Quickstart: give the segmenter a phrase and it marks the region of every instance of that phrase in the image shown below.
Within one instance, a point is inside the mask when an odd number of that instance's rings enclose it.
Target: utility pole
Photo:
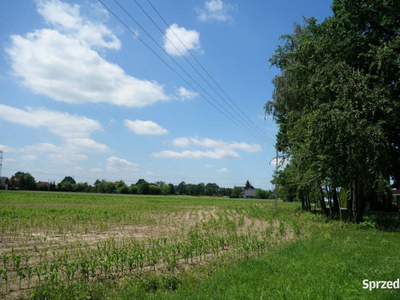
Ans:
[[[277,174],[278,170],[278,151],[277,144],[275,145],[276,149],[276,162],[275,179],[275,212],[277,211],[277,207],[278,193],[278,172]]]

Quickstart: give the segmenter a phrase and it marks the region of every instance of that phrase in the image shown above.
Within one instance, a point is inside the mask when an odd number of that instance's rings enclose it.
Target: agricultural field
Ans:
[[[246,259],[261,256],[272,248],[295,239],[299,234],[299,225],[293,216],[298,212],[297,205],[287,206],[287,214],[278,215],[273,212],[273,201],[234,200],[223,198],[192,197],[138,196],[36,192],[13,192],[0,193],[0,264],[1,278],[0,297],[11,299],[15,298],[42,297],[52,298],[51,295],[42,296],[58,287],[73,289],[81,285],[90,285],[105,282],[121,282],[130,278],[146,278],[153,276],[167,279],[167,288],[176,289],[175,278],[181,274],[217,261]]]
[[[235,200],[226,198],[165,196],[130,196],[107,194],[85,194],[13,191],[0,193],[0,299],[7,299],[312,299],[400,299],[400,289],[363,289],[363,280],[395,280],[400,277],[399,235],[400,221],[399,214],[385,215],[366,215],[366,222],[359,225],[327,218],[321,215],[301,211],[299,203],[278,203],[278,211],[274,213],[274,202],[269,200]]]

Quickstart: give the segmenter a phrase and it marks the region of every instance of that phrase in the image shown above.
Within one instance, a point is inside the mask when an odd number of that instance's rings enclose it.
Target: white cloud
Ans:
[[[232,16],[228,13],[234,8],[232,5],[226,4],[221,0],[211,0],[209,1],[205,1],[204,5],[204,9],[196,8],[195,10],[197,11],[199,20],[205,22],[209,21],[226,22],[232,22],[233,20]]]
[[[240,158],[240,156],[237,152],[228,150],[216,149],[213,151],[192,151],[186,150],[181,152],[171,151],[170,150],[158,152],[159,153],[155,153],[151,154],[155,157],[160,158],[181,158],[200,159],[204,158],[219,159]]]
[[[215,166],[211,164],[210,164],[204,164],[205,169],[206,168],[211,168]]]
[[[179,27],[178,24],[174,23],[168,28],[166,30],[164,38],[164,48],[168,54],[173,55],[180,56],[180,52],[183,56],[188,54],[188,50],[198,50],[201,48],[200,41],[200,33],[195,30],[188,30],[183,27]]]
[[[13,148],[6,145],[1,145],[0,143],[0,150],[1,150],[5,153],[11,153],[16,152],[16,149]],[[0,114],[1,116],[1,111]],[[1,110],[1,106],[0,108]]]
[[[197,92],[195,92],[187,90],[183,87],[182,87],[178,89],[177,90],[177,94],[182,101],[189,100],[193,99],[199,95]]]
[[[15,159],[11,158],[5,158],[3,161],[4,164],[9,163],[14,163],[17,161]]]
[[[129,120],[125,119],[127,120],[124,120],[124,125],[129,129],[135,133],[139,135],[160,135],[168,133],[168,130],[167,130],[156,123],[151,121],[145,121],[137,120],[133,121]]]
[[[223,173],[227,173],[230,171],[226,168],[222,168],[215,171],[218,171],[216,172]]]
[[[208,138],[204,138],[190,137],[188,138],[184,137],[182,138],[177,138],[173,140],[173,145],[180,147],[188,147],[191,145],[208,148],[232,150],[236,149],[241,150],[247,152],[258,152],[262,150],[261,145],[257,144],[250,144],[243,142],[227,142],[220,140],[216,140]]]
[[[104,172],[104,170],[100,168],[93,168],[88,171],[95,173],[100,173]]]
[[[94,48],[107,48],[116,49],[120,48],[120,42],[111,31],[101,24],[95,24],[83,18],[80,14],[78,5],[72,5],[55,0],[51,1],[40,1],[38,3],[38,10],[48,24],[54,26],[56,29],[43,29],[28,33],[24,36],[18,35],[11,35],[11,44],[6,50],[9,56],[13,72],[16,76],[22,78],[22,83],[36,93],[45,95],[55,100],[70,103],[105,103],[130,107],[142,107],[160,101],[170,99],[164,92],[163,84],[146,80],[140,80],[126,74],[122,68],[115,64],[109,63],[96,52]]]
[[[39,144],[30,145],[26,145],[18,151],[28,153],[32,152],[45,153],[56,153],[61,152],[64,150],[62,148],[49,143],[37,143]]]
[[[108,168],[111,168],[118,171],[117,167],[118,168],[131,169],[139,167],[138,166],[138,165],[129,161],[125,159],[117,158],[119,157],[112,156],[107,159],[107,164]]]
[[[86,155],[78,153],[74,153],[62,152],[60,153],[51,153],[46,156],[53,164],[71,164],[75,162],[86,160],[89,158]]]
[[[108,48],[119,49],[121,46],[120,40],[106,27],[102,24],[96,24],[84,19],[80,14],[80,6],[76,4],[72,5],[56,0],[37,0],[38,11],[43,17],[48,24],[55,26],[58,30],[63,31],[81,41],[89,46],[95,46]],[[109,14],[103,10],[103,14]]]
[[[91,152],[95,152],[106,153],[111,152],[111,150],[107,145],[96,142],[94,140],[87,138],[75,138],[73,139],[66,139],[66,148],[74,151]]]
[[[62,137],[75,138],[87,137],[92,132],[96,130],[102,130],[101,124],[97,121],[81,116],[75,115],[71,115],[65,112],[64,113],[45,109],[44,108],[34,109],[27,107],[27,110],[23,110],[0,104],[0,118],[4,119],[4,120],[19,124],[34,128],[45,127],[54,134]]]
[[[190,145],[191,144],[189,139],[185,137],[181,137],[183,138],[175,138],[172,142],[174,146],[185,148],[189,147]]]
[[[21,159],[25,161],[38,161],[38,157],[34,155],[24,155],[20,157],[22,158]]]
[[[112,120],[111,118],[108,124],[110,126],[112,126],[116,121],[116,120],[112,118]]]

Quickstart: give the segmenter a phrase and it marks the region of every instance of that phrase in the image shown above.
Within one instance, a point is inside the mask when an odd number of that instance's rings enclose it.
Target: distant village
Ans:
[[[244,186],[236,186],[232,188],[221,187],[214,183],[203,183],[193,184],[182,182],[176,185],[162,181],[158,181],[154,183],[150,183],[143,179],[139,179],[135,184],[128,185],[122,180],[113,182],[97,179],[92,186],[86,182],[82,183],[77,183],[73,177],[67,176],[60,182],[56,184],[55,181],[50,182],[38,181],[29,173],[18,172],[10,178],[4,177],[0,177],[0,190],[34,190],[43,191],[66,192],[95,193],[139,194],[146,195],[178,195],[201,196],[216,196],[234,198],[245,198],[268,199],[273,198],[273,191],[260,189],[256,188],[247,180]]]

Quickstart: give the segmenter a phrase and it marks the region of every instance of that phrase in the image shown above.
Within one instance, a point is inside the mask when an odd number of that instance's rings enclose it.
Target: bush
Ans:
[[[120,194],[127,194],[129,193],[129,189],[125,184],[117,188],[117,193]]]
[[[161,188],[159,186],[153,185],[149,185],[149,194],[154,195],[160,195],[161,193]]]
[[[139,190],[137,186],[133,184],[129,187],[129,193],[132,194],[138,194]]]
[[[0,184],[0,190],[5,190],[5,186],[1,181]]]

